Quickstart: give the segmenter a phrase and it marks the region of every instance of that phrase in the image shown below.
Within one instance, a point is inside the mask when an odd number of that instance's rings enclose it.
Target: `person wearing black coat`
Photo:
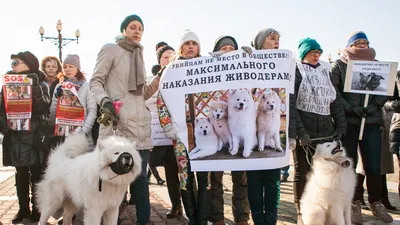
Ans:
[[[298,50],[300,59],[297,63],[295,81],[295,92],[297,96],[296,102],[297,114],[297,144],[293,154],[295,170],[294,181],[294,200],[298,216],[298,224],[302,224],[300,209],[300,201],[306,185],[307,175],[311,171],[312,156],[315,152],[316,142],[311,143],[311,139],[320,138],[327,138],[324,141],[340,140],[346,133],[346,124],[345,113],[330,78],[330,65],[319,60],[323,50],[315,39],[306,38],[299,41]]]
[[[400,69],[397,73],[396,86],[392,100],[385,103],[384,108],[387,111],[394,111],[390,126],[389,139],[390,145],[390,151],[394,154],[396,154],[399,165],[399,169],[400,167],[400,87]],[[399,181],[398,188],[398,192],[400,195],[400,178]]]
[[[381,202],[381,151],[382,139],[381,128],[383,125],[382,108],[388,99],[387,96],[370,95],[367,106],[368,107],[364,107],[365,95],[363,94],[350,93],[344,92],[344,87],[346,78],[347,64],[349,60],[376,61],[375,56],[376,54],[374,49],[370,48],[368,38],[364,32],[360,31],[351,35],[348,41],[346,48],[342,51],[341,58],[333,63],[331,72],[332,82],[339,96],[340,101],[345,110],[347,123],[347,133],[342,139],[342,143],[348,155],[354,163],[354,169],[356,169],[358,158],[358,147],[360,153],[366,175],[366,181],[368,193],[368,200],[372,213],[378,218],[387,223],[393,222],[393,218],[388,213]],[[363,198],[362,190],[356,187],[352,205],[352,223],[359,224],[363,222],[361,207],[361,202]],[[358,141],[361,125],[361,120],[365,116],[365,126],[362,140]],[[356,186],[362,186],[361,183]]]
[[[40,150],[33,145],[34,141],[34,135],[42,119],[42,116],[48,113],[49,107],[49,88],[45,81],[45,75],[39,69],[39,61],[31,52],[27,51],[11,55],[12,63],[12,70],[6,74],[26,74],[32,81],[32,106],[31,127],[31,131],[16,131],[11,129],[7,123],[7,118],[5,109],[4,94],[6,93],[1,92],[1,97],[2,101],[0,109],[0,132],[4,135],[3,144],[3,166],[13,166],[17,169],[15,175],[18,201],[19,205],[19,210],[12,222],[17,223],[22,222],[25,218],[30,218],[30,222],[35,222],[39,221],[40,215],[35,197],[35,192],[36,184],[40,181],[42,170],[43,156]],[[32,215],[29,205],[29,187],[31,184],[32,204]]]

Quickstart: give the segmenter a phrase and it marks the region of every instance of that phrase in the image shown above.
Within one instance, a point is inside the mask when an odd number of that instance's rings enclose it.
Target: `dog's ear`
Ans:
[[[360,73],[359,75],[361,78],[365,78],[366,77],[362,74],[364,73]]]
[[[132,141],[132,144],[131,142],[133,149],[137,150],[136,149],[136,145],[137,147],[136,142],[137,141]]]
[[[378,74],[378,78],[384,80],[384,77],[383,77],[379,75]]]
[[[195,121],[195,123],[198,123],[199,122],[199,118],[196,118]]]
[[[232,96],[236,91],[238,89],[234,89],[231,93]]]
[[[209,105],[210,109],[215,109],[214,108],[216,103],[213,101],[214,102],[210,102]],[[213,110],[209,110],[211,111]]]
[[[210,124],[211,122],[211,121],[210,117],[207,117],[207,120]]]
[[[103,150],[105,146],[104,145],[103,140],[99,139],[98,138],[97,145],[98,148],[100,152],[101,151]]]

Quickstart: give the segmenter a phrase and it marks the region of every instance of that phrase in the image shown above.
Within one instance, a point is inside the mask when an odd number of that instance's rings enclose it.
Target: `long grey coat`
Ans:
[[[119,112],[119,121],[117,127],[116,135],[124,136],[135,142],[138,150],[146,150],[152,148],[151,131],[151,115],[149,110],[146,105],[145,101],[151,97],[158,89],[160,77],[156,75],[149,83],[145,83],[142,88],[134,92],[130,92],[128,87],[130,71],[130,65],[132,61],[132,53],[124,49],[117,44],[112,44],[114,43],[103,46],[98,55],[97,60],[92,77],[90,81],[90,89],[97,103],[101,105],[103,99],[107,98],[113,101],[121,101],[123,104]],[[99,139],[104,138],[113,134],[112,125],[106,126],[100,124]]]

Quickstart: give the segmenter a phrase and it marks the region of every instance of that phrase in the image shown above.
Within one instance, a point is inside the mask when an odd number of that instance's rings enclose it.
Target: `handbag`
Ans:
[[[53,127],[49,125],[49,115],[44,115],[40,117],[39,118],[37,122],[37,129],[35,130],[33,142],[34,147],[40,150],[41,151],[49,151],[54,142],[54,132],[52,128]]]

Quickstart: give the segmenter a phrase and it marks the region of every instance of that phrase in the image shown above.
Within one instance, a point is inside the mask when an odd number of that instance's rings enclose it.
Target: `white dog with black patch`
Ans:
[[[230,151],[231,155],[236,155],[239,149],[239,146],[242,140],[243,142],[243,157],[249,157],[251,153],[253,148],[256,144],[257,140],[256,135],[256,112],[255,103],[249,90],[245,89],[235,89],[231,94],[228,101],[228,123],[230,130],[232,134],[233,146],[232,150]]]
[[[280,99],[276,92],[274,91],[269,93],[265,93],[260,97],[257,112],[257,123],[258,145],[259,151],[263,151],[265,147],[272,149],[276,149],[277,151],[282,152],[283,150],[281,146],[280,135]]]
[[[196,118],[195,123],[195,139],[196,147],[192,150],[191,150],[189,154],[189,158],[192,159],[202,158],[207,156],[214,155],[219,150],[218,147],[218,139],[217,135],[214,130],[210,118]]]
[[[47,220],[59,209],[63,207],[64,212],[63,223],[68,225],[72,224],[72,217],[79,209],[84,208],[84,225],[100,225],[103,218],[103,225],[113,225],[117,224],[118,214],[118,210],[128,186],[137,178],[141,171],[141,158],[134,143],[123,137],[112,136],[103,140],[99,140],[97,146],[94,151],[89,152],[88,144],[85,134],[76,134],[66,138],[65,142],[53,150],[49,158],[48,165],[43,179],[37,186],[37,199],[39,208],[41,215],[39,224],[43,225],[47,224]]]
[[[352,165],[354,163],[346,155],[345,151],[340,145],[339,141],[334,141],[317,145],[315,154],[313,158],[312,170],[309,175],[305,190],[301,199],[301,209],[302,219],[305,225],[314,224],[318,224],[322,225],[327,224],[351,225],[351,204],[356,183],[356,175]]]

